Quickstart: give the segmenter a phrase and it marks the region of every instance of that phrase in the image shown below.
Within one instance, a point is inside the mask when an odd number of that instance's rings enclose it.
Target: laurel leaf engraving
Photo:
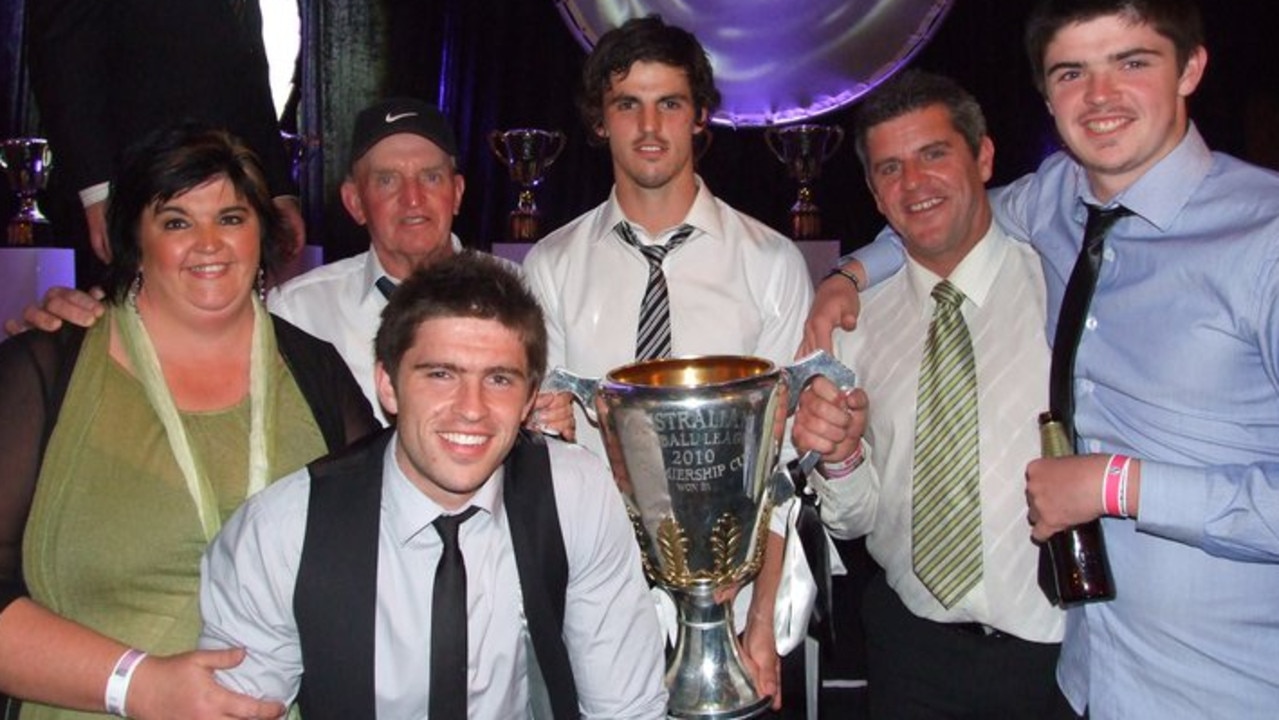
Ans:
[[[681,526],[673,517],[667,516],[660,521],[658,529],[658,546],[663,562],[663,579],[676,586],[686,585],[691,579],[688,563],[688,541]]]

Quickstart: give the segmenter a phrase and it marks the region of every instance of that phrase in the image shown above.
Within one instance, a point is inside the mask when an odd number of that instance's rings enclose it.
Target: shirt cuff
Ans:
[[[1205,479],[1203,469],[1142,460],[1139,505],[1137,509],[1137,526],[1138,530],[1198,547],[1202,542],[1205,509],[1208,503],[1209,484]]]
[[[861,263],[868,281],[862,289],[872,287],[892,276],[905,263],[905,255],[898,237],[890,228],[886,227],[877,236],[874,242],[840,258],[838,262],[841,266],[855,259]]]
[[[86,208],[107,200],[109,195],[110,182],[102,182],[80,190],[79,195],[82,205]]]

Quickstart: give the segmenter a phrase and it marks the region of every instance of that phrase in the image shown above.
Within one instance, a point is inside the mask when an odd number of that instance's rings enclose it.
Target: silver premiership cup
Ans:
[[[598,382],[555,369],[541,388],[544,392],[569,391],[598,419],[616,481],[623,493],[639,541],[646,575],[673,596],[679,614],[678,640],[665,677],[670,694],[668,712],[672,718],[724,719],[753,717],[767,709],[769,698],[759,696],[743,665],[735,636],[730,602],[716,602],[716,592],[753,579],[761,567],[772,507],[794,495],[786,470],[777,468],[777,455],[792,399],[814,374],[829,375],[838,385],[853,386],[852,372],[822,352],[791,368],[780,369],[764,359],[739,356],[713,356],[647,361],[615,369]]]

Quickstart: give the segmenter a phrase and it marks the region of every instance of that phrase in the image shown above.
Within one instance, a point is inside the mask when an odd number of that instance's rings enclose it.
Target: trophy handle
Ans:
[[[493,130],[488,135],[488,142],[492,151],[498,159],[507,164],[511,162],[509,157],[503,148],[504,144],[504,132],[497,130]]]
[[[598,422],[595,406],[595,398],[599,380],[594,378],[589,378],[575,374],[561,367],[557,367],[550,371],[541,384],[539,390],[546,393],[567,392],[571,393],[583,409],[591,422]]]
[[[845,134],[843,127],[838,125],[831,125],[827,127],[834,133],[834,141],[826,143],[826,147],[822,159],[822,163],[830,159],[842,144]]]
[[[795,364],[784,368],[787,378],[787,384],[789,392],[787,414],[792,415],[797,411],[800,391],[815,377],[819,375],[827,377],[844,391],[856,387],[857,377],[852,370],[823,350],[817,350],[801,359]]]
[[[841,362],[823,350],[817,350],[803,358],[795,364],[784,368],[788,387],[788,401],[787,416],[793,416],[798,408],[800,392],[816,376],[823,376],[831,380],[843,391],[856,387],[857,379],[855,373]],[[787,499],[794,494],[794,484],[785,469],[779,468],[774,479],[774,492],[780,492],[781,499]],[[810,450],[798,459],[798,470],[803,478],[816,466],[821,457],[818,453]]]
[[[562,131],[554,130],[547,133],[554,139],[556,143],[554,151],[548,157],[543,167],[548,168],[555,162],[565,148],[566,144],[566,136]]]
[[[777,128],[769,127],[764,132],[764,139],[769,149],[779,161],[785,163],[787,162],[780,149],[777,145],[776,137],[778,133]]]

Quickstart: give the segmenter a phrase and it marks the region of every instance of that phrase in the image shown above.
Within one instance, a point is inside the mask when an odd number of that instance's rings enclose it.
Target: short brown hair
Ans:
[[[418,329],[426,321],[439,318],[471,318],[495,320],[519,336],[526,352],[531,385],[536,389],[547,371],[547,336],[543,314],[538,302],[515,270],[493,256],[473,251],[466,251],[413,272],[392,294],[382,314],[381,324],[375,339],[375,356],[394,383],[400,361],[412,346]]]
[[[1193,52],[1205,44],[1201,14],[1195,0],[1041,0],[1033,9],[1028,19],[1024,39],[1035,85],[1042,94],[1045,90],[1044,57],[1047,47],[1062,28],[1106,16],[1121,16],[1134,23],[1148,25],[1172,42],[1175,48],[1179,72],[1183,70]]]
[[[112,258],[102,283],[109,302],[120,303],[137,275],[142,260],[139,226],[143,213],[218,177],[225,177],[256,214],[261,230],[261,267],[269,272],[278,265],[287,230],[281,216],[272,201],[259,159],[241,140],[228,132],[189,122],[154,130],[126,150],[111,184],[106,216],[108,237]]]
[[[715,85],[712,69],[705,50],[693,34],[681,28],[666,24],[658,14],[634,18],[602,35],[585,62],[577,102],[582,119],[594,139],[594,131],[602,125],[604,96],[611,87],[615,76],[625,76],[636,62],[655,62],[683,70],[687,74],[696,115],[700,119],[707,118],[718,109],[722,97]]]

